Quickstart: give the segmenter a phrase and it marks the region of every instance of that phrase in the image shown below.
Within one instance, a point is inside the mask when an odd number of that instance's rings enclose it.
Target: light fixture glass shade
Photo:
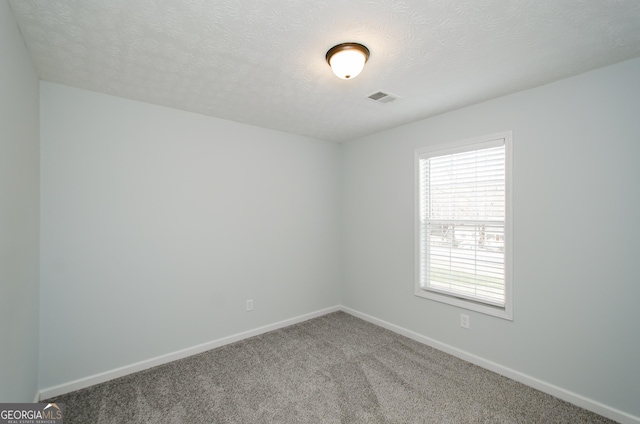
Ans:
[[[331,67],[335,75],[342,79],[350,79],[354,78],[361,73],[369,56],[369,50],[363,45],[355,43],[346,43],[335,46],[329,50],[326,57],[327,61]]]

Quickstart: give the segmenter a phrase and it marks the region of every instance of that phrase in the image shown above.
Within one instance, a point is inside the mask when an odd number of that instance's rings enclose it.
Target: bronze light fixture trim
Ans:
[[[326,55],[326,61],[331,67],[336,76],[343,79],[351,79],[356,77],[362,70],[370,55],[369,49],[362,44],[349,42],[336,45],[329,50]]]

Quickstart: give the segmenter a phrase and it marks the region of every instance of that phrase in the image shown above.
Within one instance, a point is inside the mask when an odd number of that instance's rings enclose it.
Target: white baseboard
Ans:
[[[36,395],[37,402],[38,401],[85,388],[117,378],[141,371],[200,353],[248,338],[272,331],[340,310],[340,306],[336,306],[324,309],[285,320],[219,339],[194,346],[146,360],[76,380],[40,390]]]
[[[40,393],[38,390],[35,394],[34,399],[32,403],[39,403],[40,401]]]
[[[502,375],[573,404],[623,424],[640,424],[640,417],[635,416],[575,393],[520,372],[483,358],[401,327],[341,305],[340,310],[394,332],[434,348],[443,351],[466,361]]]

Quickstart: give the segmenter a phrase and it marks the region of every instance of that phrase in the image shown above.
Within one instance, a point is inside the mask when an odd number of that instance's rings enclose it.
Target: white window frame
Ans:
[[[415,193],[415,288],[415,295],[424,298],[513,321],[513,283],[512,274],[513,254],[512,181],[512,130],[493,134],[460,141],[452,142],[415,149],[414,171]],[[433,157],[474,150],[481,150],[495,143],[502,139],[505,147],[505,211],[504,234],[505,241],[504,252],[505,306],[497,306],[479,301],[464,298],[440,291],[436,291],[421,285],[421,268],[423,257],[426,253],[422,252],[421,239],[422,226],[420,212],[421,191],[420,182],[420,158],[427,156]]]

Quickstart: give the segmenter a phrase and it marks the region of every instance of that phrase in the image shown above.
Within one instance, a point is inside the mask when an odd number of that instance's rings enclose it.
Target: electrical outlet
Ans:
[[[461,327],[466,329],[470,329],[470,319],[468,315],[462,314],[460,316],[460,323]]]
[[[246,311],[252,311],[253,309],[253,299],[247,299],[246,302]]]

